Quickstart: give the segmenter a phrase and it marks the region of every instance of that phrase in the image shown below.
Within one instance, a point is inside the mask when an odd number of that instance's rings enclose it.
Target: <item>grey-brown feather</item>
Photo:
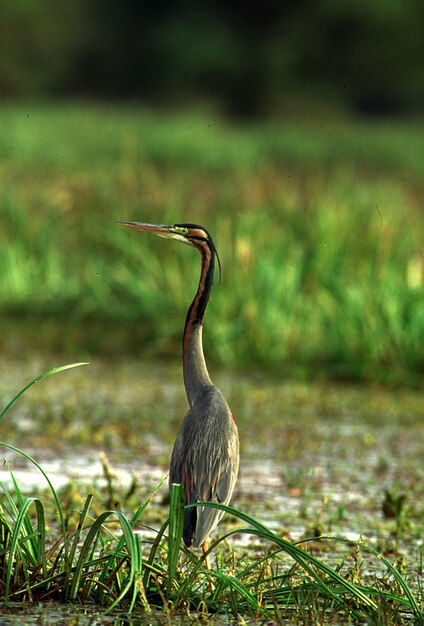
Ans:
[[[171,458],[169,483],[183,483],[187,503],[206,501],[228,504],[230,500],[237,479],[239,462],[239,444],[237,428],[228,405],[219,389],[212,384],[202,387],[195,399],[191,408],[182,423],[175,442]],[[184,539],[187,546],[200,546],[216,526],[223,515],[222,511],[209,507],[194,507],[185,510]]]

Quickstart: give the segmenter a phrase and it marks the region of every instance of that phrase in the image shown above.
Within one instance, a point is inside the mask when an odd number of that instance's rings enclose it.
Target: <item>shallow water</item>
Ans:
[[[299,383],[258,375],[243,376],[218,371],[214,380],[222,388],[237,419],[241,442],[240,475],[232,504],[291,540],[318,535],[342,536],[351,541],[361,538],[373,545],[403,555],[407,572],[414,578],[420,570],[424,513],[424,405],[422,392],[313,383]],[[142,364],[138,362],[99,362],[86,367],[60,373],[32,386],[3,420],[1,439],[20,448],[39,462],[57,490],[72,482],[82,491],[93,488],[100,493],[106,491],[107,481],[99,452],[105,452],[113,474],[114,494],[118,500],[135,485],[138,502],[149,496],[166,475],[170,452],[177,428],[187,408],[179,364]],[[3,405],[24,384],[34,376],[61,362],[17,361],[6,360],[1,363],[0,397]],[[21,488],[29,494],[47,484],[38,469],[21,455],[3,448],[2,455],[8,462]],[[396,499],[405,495],[402,524],[385,509],[386,490]],[[154,498],[156,528],[166,519],[166,481]],[[347,544],[330,543],[321,546],[329,563],[336,563],[347,550]],[[233,540],[235,549],[254,552],[262,548],[248,535],[236,535]],[[4,464],[0,470],[0,479],[10,484],[9,469]],[[226,516],[219,525],[222,531],[235,523]],[[378,570],[371,558],[365,564],[370,573]],[[71,623],[113,623],[76,621]]]
[[[167,626],[171,623],[176,626],[182,626],[188,623],[193,624],[214,624],[214,626],[228,626],[240,623],[236,619],[223,615],[213,615],[213,623],[210,617],[205,622],[205,618],[192,612],[189,620],[186,615],[180,616],[174,614],[171,620],[165,616],[163,611],[159,612],[153,611],[149,613],[143,613],[136,611],[130,615],[116,611],[106,614],[97,607],[88,605],[83,606],[55,603],[40,605],[20,605],[11,603],[7,608],[0,608],[0,620],[1,626],[16,626],[20,624],[39,626],[85,626]],[[264,621],[248,620],[249,626],[263,626]]]

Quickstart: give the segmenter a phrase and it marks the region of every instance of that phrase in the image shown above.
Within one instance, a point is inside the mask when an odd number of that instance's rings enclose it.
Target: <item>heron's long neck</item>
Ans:
[[[213,281],[214,265],[214,254],[209,245],[204,244],[198,246],[202,259],[200,279],[197,292],[187,314],[183,338],[183,361],[184,381],[187,397],[191,407],[200,390],[203,386],[212,384],[207,368],[204,356],[202,339],[203,321]]]

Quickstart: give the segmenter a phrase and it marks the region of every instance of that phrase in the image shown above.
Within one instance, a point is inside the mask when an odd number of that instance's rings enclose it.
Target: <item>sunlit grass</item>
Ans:
[[[419,121],[385,120],[363,121],[339,118],[282,119],[278,122],[267,122],[244,126],[226,122],[206,109],[194,109],[190,111],[156,111],[131,105],[72,103],[56,104],[30,102],[24,103],[3,104],[0,111],[2,134],[0,145],[0,155],[18,170],[22,165],[42,171],[47,167],[57,172],[67,171],[72,174],[85,171],[96,172],[100,175],[106,166],[119,169],[123,176],[130,174],[135,161],[141,161],[186,166],[207,171],[243,170],[255,172],[257,166],[272,162],[279,164],[306,167],[317,165],[327,167],[333,164],[371,166],[378,168],[395,168],[410,175],[424,173],[424,143],[423,124]]]
[[[2,273],[0,312],[12,336],[28,333],[34,346],[53,350],[122,351],[178,357],[184,316],[197,284],[199,260],[194,252],[140,233],[131,233],[114,224],[117,219],[131,219],[168,223],[186,221],[202,223],[212,232],[223,263],[223,283],[214,288],[206,320],[205,339],[208,358],[232,369],[265,368],[289,375],[366,379],[419,384],[424,364],[424,263],[421,252],[424,217],[421,208],[423,163],[419,155],[423,136],[414,125],[383,123],[286,124],[237,129],[205,114],[161,116],[133,108],[35,106],[0,109],[4,130],[0,139],[0,153],[3,157],[0,223],[5,235],[0,254]]]

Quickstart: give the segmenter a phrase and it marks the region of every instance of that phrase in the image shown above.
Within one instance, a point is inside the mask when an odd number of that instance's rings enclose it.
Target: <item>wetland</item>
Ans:
[[[4,104],[0,109],[1,196],[0,227],[2,231],[0,313],[2,331],[0,398],[3,407],[33,378],[58,365],[87,360],[91,364],[56,374],[31,386],[1,420],[2,540],[0,593],[12,592],[0,615],[2,623],[99,623],[192,623],[399,624],[423,621],[424,431],[422,374],[424,370],[423,137],[421,122],[310,119],[238,125],[206,111],[162,113],[136,107],[73,103]],[[205,572],[198,556],[169,541],[166,519],[175,526],[181,511],[170,506],[166,479],[171,448],[187,407],[179,359],[182,324],[199,279],[195,252],[123,231],[114,222],[129,219],[159,223],[202,223],[213,235],[223,265],[222,283],[214,287],[206,319],[205,352],[213,381],[223,390],[239,426],[241,449],[240,475],[232,501],[214,536],[226,538],[211,551],[212,572]],[[170,575],[171,555],[179,557],[175,578]],[[98,526],[106,511],[113,511],[114,521]],[[93,528],[99,528],[99,541],[86,544]],[[102,607],[116,607],[106,617]]]
[[[331,566],[358,559],[353,546],[359,539],[397,563],[416,593],[421,593],[424,509],[424,427],[421,391],[358,385],[292,381],[257,373],[241,375],[217,370],[213,380],[224,392],[238,422],[241,445],[240,475],[231,504],[259,520],[277,534],[293,542],[322,536],[338,538],[313,542],[311,550]],[[179,424],[187,409],[179,362],[153,363],[118,358],[100,360],[39,382],[24,394],[2,421],[2,441],[15,445],[40,463],[69,509],[81,507],[88,492],[94,494],[94,511],[117,507],[130,515],[140,502],[154,494],[142,531],[149,536],[148,527],[158,530],[168,515],[167,475],[170,450]],[[2,483],[10,482],[9,467],[25,495],[42,494],[47,488],[40,473],[25,457],[3,448]],[[3,359],[0,392],[3,404],[30,379],[49,366],[40,359],[29,358],[23,362]],[[259,558],[265,549],[262,541],[246,534],[234,535],[227,543],[239,558]],[[367,580],[385,579],[384,567],[369,554],[362,553],[358,567]],[[219,524],[218,534],[235,529],[240,522],[227,514]]]

